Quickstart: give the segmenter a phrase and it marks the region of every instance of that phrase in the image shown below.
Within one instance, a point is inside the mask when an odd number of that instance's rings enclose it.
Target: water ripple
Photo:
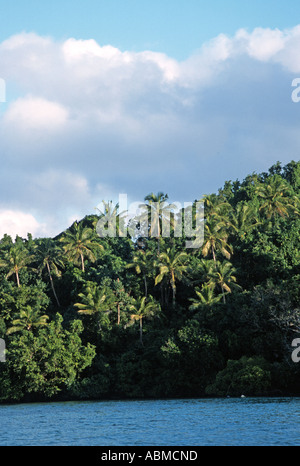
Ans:
[[[300,398],[245,398],[241,399],[222,399],[131,401],[46,403],[14,405],[0,405],[1,426],[5,425],[0,438],[0,445],[21,446],[73,445],[86,446],[174,446],[231,445],[283,445],[300,445],[298,424],[300,411]]]

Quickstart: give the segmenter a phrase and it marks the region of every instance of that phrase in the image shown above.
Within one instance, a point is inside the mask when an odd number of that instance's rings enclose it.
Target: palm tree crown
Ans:
[[[155,280],[155,286],[162,281],[164,277],[167,277],[171,286],[173,295],[173,307],[175,306],[176,288],[176,280],[181,280],[184,274],[187,270],[187,262],[189,258],[188,254],[183,251],[177,253],[175,247],[171,248],[168,248],[166,252],[160,253],[159,258],[160,263],[159,265],[160,271]]]
[[[227,242],[228,237],[228,233],[227,226],[224,221],[219,219],[215,217],[211,217],[211,218],[207,220],[204,226],[204,241],[202,249],[202,253],[205,258],[211,251],[214,261],[216,261],[216,251],[220,251],[222,255],[229,259],[230,259],[232,252],[232,248]]]
[[[81,223],[74,222],[72,229],[66,231],[64,235],[60,240],[63,244],[64,249],[67,256],[70,260],[76,263],[80,263],[82,271],[85,272],[84,257],[88,258],[90,261],[94,262],[96,259],[96,255],[95,253],[96,249],[103,249],[103,246],[97,242],[94,231],[90,228],[86,227]]]
[[[215,268],[212,268],[209,274],[208,273],[209,282],[219,285],[222,292],[224,305],[226,303],[225,292],[231,293],[233,288],[241,288],[236,282],[236,278],[234,274],[236,270],[231,263],[227,261],[221,262],[218,261]]]
[[[210,305],[218,303],[222,297],[222,295],[215,295],[215,284],[211,282],[203,284],[201,290],[199,288],[195,288],[195,292],[197,296],[197,298],[189,298],[192,303],[189,307],[190,310],[196,310],[200,309],[204,306],[210,306]]]
[[[20,311],[20,318],[13,320],[12,325],[7,331],[7,335],[20,331],[25,330],[30,331],[34,328],[48,325],[47,324],[47,320],[49,319],[48,315],[41,315],[39,307],[32,308],[31,306],[26,306],[26,308]]]
[[[11,275],[15,274],[16,279],[18,288],[20,285],[20,281],[19,274],[20,270],[25,269],[33,262],[34,256],[29,254],[28,250],[24,246],[21,242],[16,242],[10,246],[8,250],[4,252],[3,256],[0,260],[0,267],[4,267],[8,269],[8,272],[5,278],[9,278]]]
[[[104,290],[99,288],[94,282],[90,282],[86,289],[84,293],[79,293],[79,298],[81,298],[81,302],[73,305],[78,308],[78,314],[91,315],[101,312],[105,311],[104,305],[106,297]]]
[[[140,342],[143,347],[143,319],[145,318],[150,319],[154,317],[157,317],[160,310],[159,304],[155,302],[152,296],[148,297],[150,298],[143,297],[140,299],[136,300],[134,304],[130,306],[130,310],[135,311],[130,316],[130,322],[126,325],[128,326],[132,325],[135,321],[139,321]]]
[[[259,210],[263,212],[266,216],[269,219],[278,215],[282,217],[290,216],[289,215],[290,210],[297,211],[296,206],[290,203],[288,193],[289,187],[286,182],[281,179],[282,178],[275,175],[270,178],[268,183],[264,183],[258,186],[255,192],[262,201],[262,203]]]
[[[158,255],[160,250],[160,237],[163,236],[169,237],[170,235],[171,212],[173,211],[175,207],[173,204],[167,203],[168,195],[161,192],[158,192],[156,195],[152,193],[146,196],[144,200],[148,202],[147,208],[150,208],[151,215],[150,230],[150,237],[156,237],[158,242]],[[142,207],[146,207],[143,204]]]

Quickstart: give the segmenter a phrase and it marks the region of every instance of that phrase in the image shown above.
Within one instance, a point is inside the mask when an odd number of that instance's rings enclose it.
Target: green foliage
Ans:
[[[300,163],[292,161],[284,167],[278,162],[265,173],[248,175],[243,181],[226,181],[220,192],[204,195],[203,200],[205,209],[204,242],[199,249],[185,249],[185,235],[177,239],[173,223],[172,205],[168,203],[168,195],[161,192],[147,195],[143,223],[132,237],[115,237],[112,233],[120,230],[123,216],[112,203],[103,202],[104,208],[98,215],[88,215],[55,238],[12,238],[6,234],[0,241],[0,338],[6,339],[6,363],[0,363],[0,402],[58,399],[141,398],[145,397],[228,396],[282,394],[300,394],[300,366],[291,361],[292,342],[300,333]],[[109,235],[101,238],[95,229],[104,217]],[[170,238],[161,235],[170,217]]]
[[[202,396],[207,383],[222,364],[222,356],[219,349],[217,336],[210,332],[202,329],[200,323],[195,320],[188,320],[186,325],[179,329],[175,335],[169,338],[161,348],[163,360],[164,373],[167,393],[171,396]]]
[[[21,400],[29,395],[48,398],[54,396],[63,389],[72,385],[82,370],[90,365],[95,354],[95,349],[89,344],[83,347],[80,337],[83,328],[80,321],[73,321],[70,330],[63,329],[61,316],[57,314],[56,318],[46,327],[35,334],[26,330],[8,340],[8,361],[1,367],[0,380],[0,400]]]
[[[271,386],[271,376],[270,367],[262,357],[248,358],[244,355],[239,361],[228,360],[226,368],[219,372],[214,383],[206,387],[206,394],[216,396],[239,396],[243,395],[248,396],[263,395],[267,394]]]

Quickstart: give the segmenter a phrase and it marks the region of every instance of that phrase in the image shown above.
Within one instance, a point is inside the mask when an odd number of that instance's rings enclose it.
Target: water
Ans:
[[[0,445],[19,446],[143,446],[210,446],[225,445],[300,446],[300,398],[244,398],[230,399],[200,399],[178,400],[77,402],[0,405],[0,414],[1,426]]]

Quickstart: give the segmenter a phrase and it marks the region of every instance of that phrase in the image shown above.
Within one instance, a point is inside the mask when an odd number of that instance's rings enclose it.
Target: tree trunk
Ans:
[[[157,239],[158,243],[158,253],[157,253],[159,257],[160,251],[160,220],[158,217],[158,235]]]
[[[57,296],[56,293],[54,286],[54,285],[51,273],[49,264],[50,263],[46,262],[50,281],[53,293],[55,297],[58,307],[60,307],[60,304]]]
[[[117,310],[118,314],[117,319],[117,325],[120,325],[120,304],[118,301],[117,306]]]
[[[212,253],[214,262],[216,262],[216,259],[214,247],[212,245]]]
[[[175,304],[176,288],[174,287],[172,287],[172,304],[173,308],[175,308]]]
[[[223,303],[226,304],[226,302],[224,290],[223,286],[221,285],[223,299]]]
[[[175,307],[176,291],[176,289],[174,273],[172,271],[171,275],[171,279],[172,295],[172,303],[174,309]]]
[[[17,269],[15,272],[16,276],[17,284],[17,286],[20,287],[19,274]]]
[[[81,253],[80,252],[81,261],[82,269],[83,273],[85,271],[84,262],[83,254]]]
[[[143,342],[142,333],[143,329],[142,322],[142,318],[138,319],[140,320],[140,342],[143,347]]]

